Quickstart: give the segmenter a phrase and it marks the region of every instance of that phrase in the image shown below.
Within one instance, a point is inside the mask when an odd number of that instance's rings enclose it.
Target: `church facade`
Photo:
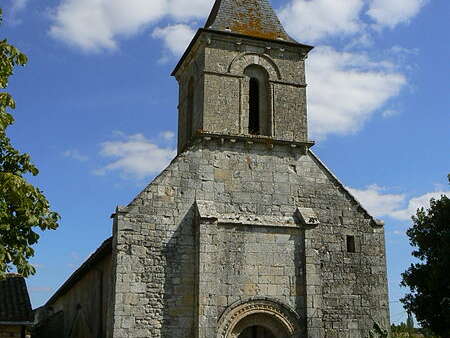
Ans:
[[[58,333],[66,337],[163,338],[203,338],[368,337],[374,325],[389,329],[389,312],[383,223],[371,217],[310,149],[315,143],[308,140],[305,68],[305,60],[312,47],[298,43],[285,32],[268,0],[217,0],[205,27],[198,31],[173,73],[180,86],[179,105],[178,155],[163,172],[126,207],[118,207],[113,217],[113,235],[97,259],[93,257],[41,311],[48,322],[48,308],[64,317],[65,326]],[[86,276],[94,280],[102,280],[102,296],[85,284],[86,292],[93,292],[92,297],[62,300],[81,287]],[[92,270],[100,263],[105,267],[99,275]],[[81,323],[73,323],[74,317],[83,318]],[[88,304],[95,298],[98,305]]]

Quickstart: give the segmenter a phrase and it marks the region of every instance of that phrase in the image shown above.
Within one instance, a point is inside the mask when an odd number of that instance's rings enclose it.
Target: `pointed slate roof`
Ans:
[[[227,31],[244,35],[274,40],[280,39],[291,42],[296,42],[286,33],[277,16],[270,4],[268,0],[216,0],[214,6],[205,26],[206,29],[221,31]]]

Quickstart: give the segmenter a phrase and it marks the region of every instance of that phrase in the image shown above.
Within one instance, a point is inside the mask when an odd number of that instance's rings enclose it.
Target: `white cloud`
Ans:
[[[121,140],[111,141],[105,142],[101,144],[101,150],[100,154],[104,157],[111,158],[112,162],[100,169],[96,170],[95,174],[103,175],[111,171],[118,171],[126,178],[132,178],[143,179],[153,174],[160,173],[176,155],[176,150],[169,148],[163,148],[153,143],[141,134],[135,134],[133,135],[123,135]]]
[[[162,28],[159,27],[154,30],[151,37],[162,39],[166,48],[175,56],[179,56],[185,51],[191,40],[195,34],[195,31],[189,26],[185,24],[179,24],[175,25],[172,25]]]
[[[81,154],[78,150],[74,149],[70,149],[63,152],[63,156],[66,157],[82,162],[86,162],[88,159],[88,157],[84,155]]]
[[[378,62],[370,60],[367,55],[343,52],[339,52],[329,47],[318,47],[311,55],[307,62],[309,111],[309,119],[312,135],[317,138],[323,138],[330,134],[344,135],[358,131],[371,116],[386,104],[388,100],[397,95],[406,82],[405,77],[394,70],[394,66],[388,62]]]
[[[400,220],[408,220],[415,214],[417,209],[422,207],[429,208],[429,202],[432,197],[437,199],[444,195],[450,196],[450,191],[431,192],[408,200],[404,194],[394,194],[384,193],[385,189],[376,185],[371,185],[364,189],[347,188],[373,216],[380,217],[388,216]]]
[[[389,52],[393,53],[392,54],[404,56],[402,55],[418,55],[419,53],[419,49],[415,48],[406,48],[402,46],[398,45],[394,45],[394,46],[390,48]]]
[[[177,19],[181,20],[185,20],[191,18],[202,18],[207,16],[212,8],[215,0],[166,0],[168,4],[168,9],[167,14]]]
[[[395,116],[399,114],[399,111],[394,109],[389,109],[385,110],[382,114],[383,117],[385,118],[389,118]]]
[[[367,13],[377,24],[379,26],[386,26],[392,28],[401,23],[407,22],[418,14],[419,12],[427,2],[427,0],[371,0]]]
[[[392,212],[391,216],[398,219],[404,219],[402,220],[410,219],[411,216],[415,214],[417,209],[422,207],[429,208],[430,204],[429,202],[431,198],[439,199],[443,195],[450,196],[450,191],[445,192],[444,190],[440,192],[436,192],[428,193],[418,197],[412,198],[408,201],[408,204],[406,208]]]
[[[171,131],[165,131],[160,134],[160,136],[166,141],[170,141],[174,140],[175,136],[175,133]]]
[[[364,189],[360,190],[347,187],[347,188],[361,203],[371,214],[377,217],[381,217],[389,215],[396,210],[400,209],[404,203],[405,195],[401,194],[386,194],[382,192],[385,190],[377,185],[372,185]]]
[[[283,22],[288,32],[299,39],[299,41],[309,42],[313,42],[325,37],[333,35],[345,35],[357,33],[361,29],[362,23],[360,19],[360,14],[364,4],[364,0],[292,0],[289,4],[280,11],[280,18]]]
[[[86,51],[98,51],[104,49],[117,49],[117,38],[132,35],[154,23],[166,16],[170,16],[180,20],[186,20],[205,16],[212,5],[212,0],[193,0],[189,1],[181,0],[131,0],[127,1],[119,0],[63,0],[54,11],[53,24],[50,28],[50,35],[64,42],[78,47]]]
[[[66,42],[77,46],[85,50],[113,49],[117,47],[116,37],[122,35],[133,34],[146,25],[157,20],[164,14],[166,5],[164,0],[130,0],[126,2],[119,0],[64,0],[56,9],[54,16],[54,23],[50,29],[50,34],[54,37]]]
[[[290,0],[287,5],[280,10],[280,17],[289,33],[296,37],[299,41],[312,43],[331,36],[340,38],[350,36],[364,36],[369,31],[373,32],[370,28],[377,30],[386,26],[392,28],[401,23],[409,22],[412,18],[416,16],[429,0]]]

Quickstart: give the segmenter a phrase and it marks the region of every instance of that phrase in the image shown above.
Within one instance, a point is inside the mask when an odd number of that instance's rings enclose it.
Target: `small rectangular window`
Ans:
[[[351,253],[355,253],[356,252],[355,241],[355,237],[350,235],[348,236],[347,237],[347,252]]]

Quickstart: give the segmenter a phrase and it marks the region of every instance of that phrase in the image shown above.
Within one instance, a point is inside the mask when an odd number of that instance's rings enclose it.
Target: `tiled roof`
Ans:
[[[13,274],[9,274],[4,280],[0,280],[0,322],[29,322],[33,321],[33,314],[25,280],[23,277]]]
[[[215,4],[205,26],[206,29],[222,31],[227,31],[250,36],[275,40],[280,39],[291,42],[296,42],[286,33],[277,16],[270,4],[268,0],[216,0]]]

